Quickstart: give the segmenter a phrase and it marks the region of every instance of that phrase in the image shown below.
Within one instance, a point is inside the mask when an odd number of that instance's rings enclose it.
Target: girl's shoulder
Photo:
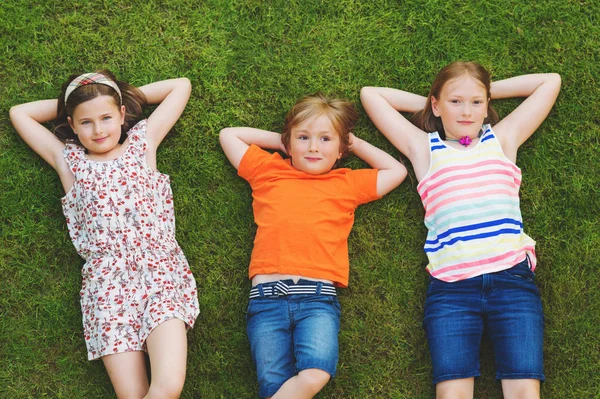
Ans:
[[[63,157],[66,162],[73,173],[75,174],[78,168],[78,164],[86,159],[85,156],[85,148],[78,144],[70,142],[67,142],[63,150]]]
[[[126,133],[130,140],[139,140],[144,139],[146,138],[147,124],[147,119],[143,119],[138,122],[132,127]]]
[[[139,153],[145,153],[147,146],[147,139],[146,135],[147,127],[147,119],[143,119],[138,122],[126,133],[129,141],[129,146],[136,150]]]

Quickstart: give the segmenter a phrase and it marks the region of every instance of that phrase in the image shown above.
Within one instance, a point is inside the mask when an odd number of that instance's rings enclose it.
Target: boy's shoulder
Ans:
[[[238,175],[247,180],[255,179],[257,176],[273,170],[291,168],[289,161],[283,159],[279,153],[267,151],[254,144],[251,144],[242,157],[238,169]],[[286,166],[287,163],[290,166]]]

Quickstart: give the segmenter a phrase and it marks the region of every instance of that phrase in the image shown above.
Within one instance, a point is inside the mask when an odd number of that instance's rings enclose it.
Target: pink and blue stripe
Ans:
[[[491,127],[487,126],[479,142],[472,148],[462,151],[446,145],[440,138],[437,132],[429,134],[431,161],[430,169],[417,188],[425,210],[425,223],[428,233],[424,248],[429,260],[428,271],[436,278],[450,282],[509,268],[529,256],[533,267],[535,267],[535,242],[524,233],[519,203],[519,192],[521,181],[521,170],[503,154],[502,149]]]

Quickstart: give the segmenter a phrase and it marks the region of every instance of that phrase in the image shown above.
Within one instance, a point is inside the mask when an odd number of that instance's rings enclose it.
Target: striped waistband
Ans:
[[[279,280],[279,281],[260,284],[257,285],[251,289],[249,299],[264,298],[277,298],[282,296],[302,294],[313,294],[320,295],[337,296],[336,290],[334,286],[330,284],[317,281],[301,280],[303,284],[294,284],[292,280]]]

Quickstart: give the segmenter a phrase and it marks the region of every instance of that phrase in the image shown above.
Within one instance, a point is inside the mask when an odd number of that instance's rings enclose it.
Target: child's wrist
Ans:
[[[354,135],[351,145],[351,152],[356,153],[358,150],[359,152],[362,146],[363,146],[364,140],[361,139],[355,136]]]
[[[360,145],[360,139],[354,135],[355,134],[350,133],[348,145],[348,149],[350,153],[354,153],[356,150]]]

